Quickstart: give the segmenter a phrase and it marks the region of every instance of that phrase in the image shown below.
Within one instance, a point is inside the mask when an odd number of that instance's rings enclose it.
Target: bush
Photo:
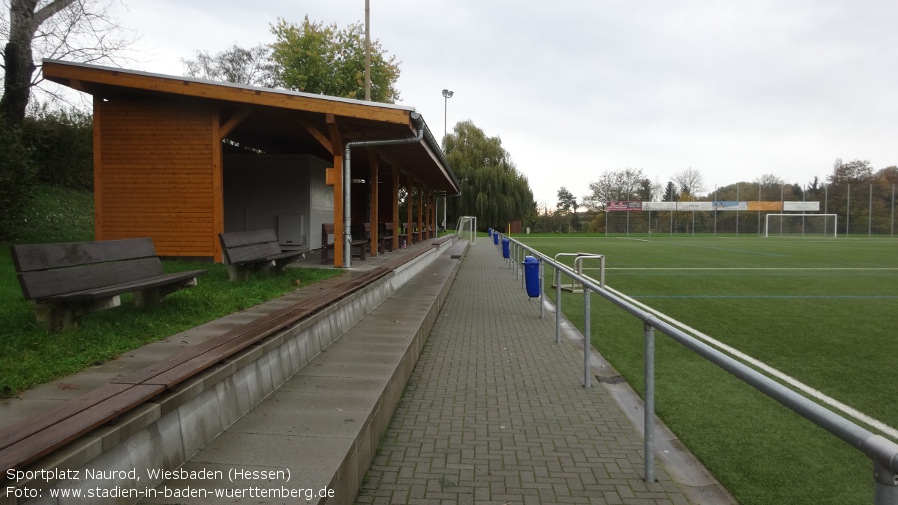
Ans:
[[[75,108],[65,109],[52,109],[45,104],[32,107],[22,126],[22,143],[31,149],[33,160],[38,168],[38,179],[43,183],[75,189],[91,190],[93,186],[93,156],[92,119],[91,115]]]
[[[36,169],[32,161],[30,150],[21,142],[19,132],[15,130],[6,129],[5,121],[0,120],[0,240],[7,240],[11,235],[12,231],[21,218],[24,212],[30,205],[33,198]]]

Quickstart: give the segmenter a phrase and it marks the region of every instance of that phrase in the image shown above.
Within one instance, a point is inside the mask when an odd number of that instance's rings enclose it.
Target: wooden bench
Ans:
[[[322,223],[321,256],[321,264],[327,264],[329,254],[328,251],[334,249],[334,243],[330,241],[330,236],[334,235],[334,223]],[[350,248],[356,247],[360,248],[358,254],[354,255],[364,261],[366,258],[366,250],[370,242],[370,239],[354,239],[350,241]],[[366,236],[370,236],[370,223],[365,223]]]
[[[249,280],[256,271],[282,271],[285,266],[305,254],[303,250],[284,251],[280,248],[276,234],[272,229],[220,233],[219,237],[231,281],[244,280]]]
[[[50,244],[28,244],[11,246],[12,258],[25,299],[33,301],[37,322],[52,330],[74,325],[77,318],[96,311],[119,306],[121,293],[132,293],[135,306],[142,308],[156,304],[166,295],[184,288],[196,285],[196,278],[208,271],[198,270],[166,274],[150,237],[134,239]]]
[[[387,251],[393,252],[393,240],[394,226],[392,222],[385,223],[382,223],[381,231],[378,238],[379,246],[379,252],[383,253]]]

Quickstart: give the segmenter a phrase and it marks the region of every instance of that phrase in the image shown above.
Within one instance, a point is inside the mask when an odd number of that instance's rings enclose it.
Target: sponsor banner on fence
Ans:
[[[642,210],[651,211],[672,211],[676,210],[676,202],[643,202]]]
[[[607,203],[606,208],[607,211],[642,211],[643,207],[642,206],[643,202],[633,201],[612,201]]]
[[[783,208],[782,202],[758,201],[748,201],[748,211],[759,211],[778,212],[782,212]]]
[[[820,202],[799,202],[787,201],[783,203],[783,211],[790,211],[813,212],[820,212]]]
[[[677,202],[677,211],[712,211],[712,202]]]
[[[714,210],[723,211],[747,211],[747,206],[746,202],[736,201],[716,201],[712,202]]]

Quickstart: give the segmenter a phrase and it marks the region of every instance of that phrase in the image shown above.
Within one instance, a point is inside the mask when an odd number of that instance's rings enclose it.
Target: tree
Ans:
[[[843,163],[837,159],[833,172],[827,179],[832,185],[862,183],[871,182],[873,178],[873,169],[869,161],[856,160],[847,163]]]
[[[683,193],[687,193],[691,195],[697,195],[705,191],[703,177],[700,171],[691,167],[688,167],[675,174],[672,178],[672,180],[679,188]]]
[[[783,190],[784,180],[777,175],[768,173],[760,176],[755,182],[754,187],[757,191],[757,200],[767,200],[774,201],[779,200]],[[746,193],[753,196],[756,194],[754,193]]]
[[[579,206],[575,197],[565,187],[561,187],[557,193],[558,201],[556,208],[556,213],[569,224],[569,230],[571,229],[579,231],[581,226],[577,210]]]
[[[339,31],[336,24],[326,26],[319,22],[311,23],[307,15],[301,25],[292,24],[280,19],[270,29],[277,39],[271,46],[278,84],[289,89],[312,93],[358,99],[364,99],[365,45],[364,27],[358,23],[352,24]],[[400,74],[399,65],[394,56],[389,56],[376,39],[371,44],[371,55],[370,72],[372,101],[393,103],[399,99],[399,92],[394,86]]]
[[[558,202],[556,208],[557,211],[565,214],[576,212],[578,205],[576,199],[571,192],[566,189],[566,187],[561,187],[557,193]]]
[[[454,219],[464,215],[476,215],[483,228],[492,227],[500,229],[512,221],[521,220],[526,224],[536,220],[536,205],[526,177],[518,171],[498,137],[489,137],[469,120],[456,124],[452,132],[446,136],[446,157],[461,182],[463,192],[460,196],[449,201],[449,210]]]
[[[642,169],[634,169],[629,167],[622,170],[614,171],[607,171],[601,174],[599,180],[589,183],[590,193],[582,198],[583,203],[591,210],[604,209],[606,202],[617,200],[630,200],[634,198],[650,200],[652,195],[645,195],[646,191],[651,191],[651,182],[644,174]]]
[[[662,196],[662,201],[667,202],[677,202],[680,198],[680,192],[674,182],[670,181],[667,185],[664,193]]]
[[[260,45],[250,48],[244,48],[234,45],[230,49],[220,52],[213,56],[206,52],[196,52],[196,60],[181,60],[187,69],[188,76],[197,78],[263,87],[275,87],[275,68],[270,56],[271,50],[268,45]]]
[[[0,38],[6,38],[8,42],[3,49],[4,92],[0,102],[0,112],[9,127],[18,127],[24,119],[32,88],[41,82],[34,59],[65,57],[69,60],[87,62],[110,61],[132,42],[122,36],[122,32],[110,14],[110,0],[5,0],[9,7],[9,19],[0,19]]]

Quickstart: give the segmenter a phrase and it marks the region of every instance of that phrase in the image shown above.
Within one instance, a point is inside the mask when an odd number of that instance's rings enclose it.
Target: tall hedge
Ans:
[[[37,171],[32,159],[30,150],[21,142],[20,131],[7,129],[4,121],[0,121],[0,240],[9,240],[16,225],[22,217],[23,213],[31,203],[34,192],[34,187]]]

